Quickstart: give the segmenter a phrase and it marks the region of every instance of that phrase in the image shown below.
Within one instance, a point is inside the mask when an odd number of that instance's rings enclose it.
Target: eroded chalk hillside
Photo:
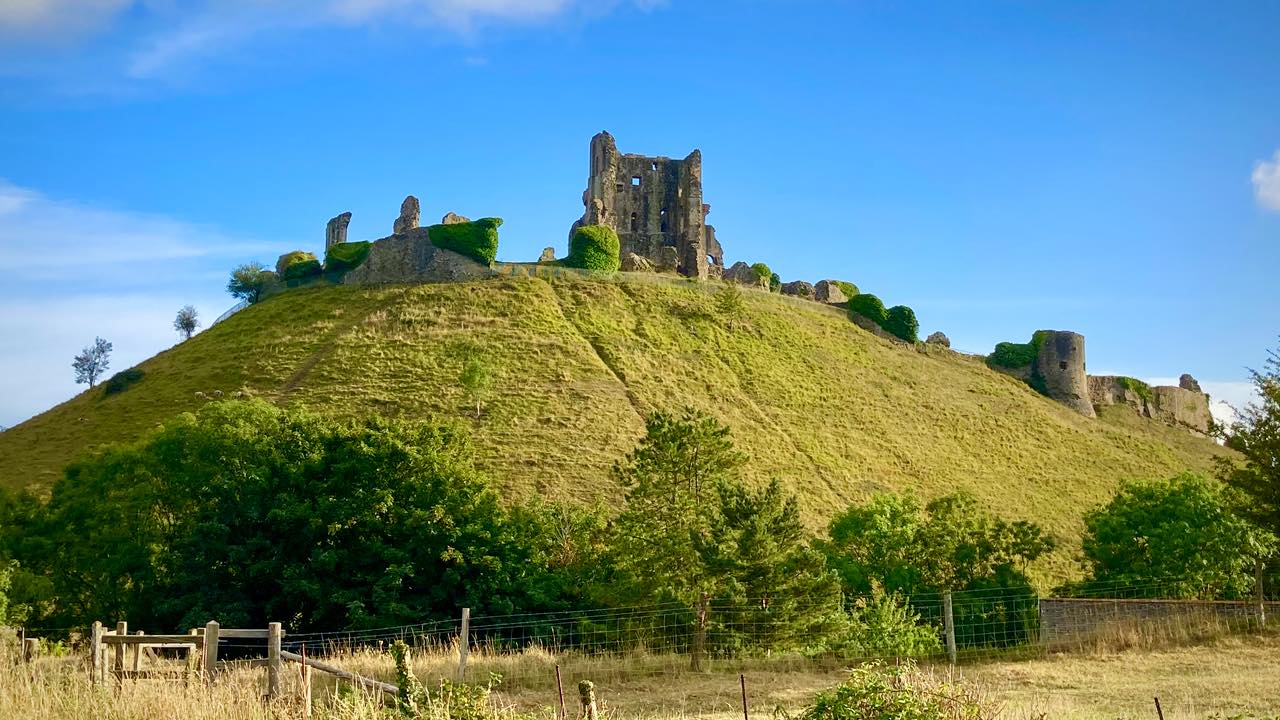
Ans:
[[[341,416],[447,417],[471,426],[481,463],[506,494],[607,502],[617,496],[608,470],[641,436],[644,413],[687,405],[707,410],[731,426],[739,445],[753,456],[748,475],[758,480],[778,477],[799,494],[805,515],[815,527],[845,504],[880,489],[913,490],[928,496],[965,488],[1003,516],[1038,520],[1072,546],[1084,510],[1107,497],[1121,480],[1208,469],[1218,449],[1215,444],[1115,407],[1097,420],[1085,418],[967,357],[931,347],[927,354],[887,342],[857,327],[838,309],[769,293],[746,291],[746,315],[730,322],[715,312],[714,284],[624,277],[617,280],[500,279],[467,283],[378,288],[342,286],[293,291],[270,298],[140,365],[145,377],[124,391],[107,397],[100,386],[0,435],[0,481],[7,486],[48,487],[68,462],[97,444],[137,439],[159,423],[215,397],[245,393]],[[458,382],[464,355],[480,352],[491,358],[500,375],[479,419]]]

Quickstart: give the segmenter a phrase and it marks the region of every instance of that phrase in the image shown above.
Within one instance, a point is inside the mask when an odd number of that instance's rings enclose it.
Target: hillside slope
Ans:
[[[617,496],[608,470],[641,436],[645,412],[689,405],[707,410],[730,425],[739,444],[753,456],[748,473],[754,479],[781,478],[800,494],[802,509],[815,528],[839,508],[878,489],[913,490],[927,497],[964,488],[1005,517],[1036,519],[1067,543],[1052,565],[1063,572],[1085,509],[1107,498],[1120,480],[1207,469],[1218,446],[1114,407],[1097,421],[1082,417],[970,358],[932,348],[927,354],[892,344],[856,327],[837,308],[748,290],[746,320],[730,329],[715,315],[711,284],[630,277],[617,280],[498,279],[470,283],[376,288],[343,286],[292,291],[269,299],[138,366],[147,374],[139,384],[109,398],[96,388],[0,435],[0,484],[48,487],[68,462],[94,444],[137,438],[161,421],[205,402],[196,393],[247,393],[336,415],[449,416],[472,426],[482,465],[505,493],[606,502]],[[479,420],[460,389],[458,346],[469,343],[484,348],[502,369],[499,381]]]

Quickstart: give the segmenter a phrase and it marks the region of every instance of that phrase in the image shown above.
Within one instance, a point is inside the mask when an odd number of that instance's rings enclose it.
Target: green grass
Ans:
[[[239,391],[340,416],[448,417],[472,427],[481,463],[504,493],[606,503],[618,496],[608,471],[642,435],[644,413],[689,405],[706,410],[731,426],[738,444],[752,455],[749,479],[781,478],[798,493],[805,518],[816,530],[837,510],[878,490],[911,490],[927,497],[963,489],[1005,518],[1036,520],[1065,543],[1037,574],[1056,579],[1072,573],[1083,511],[1107,499],[1122,480],[1165,477],[1184,470],[1208,470],[1219,446],[1135,415],[1127,408],[1109,408],[1098,420],[1085,419],[972,358],[934,348],[920,351],[895,345],[857,328],[840,309],[760,291],[744,291],[746,314],[726,328],[714,310],[717,284],[624,275],[614,280],[528,278],[382,288],[339,286],[292,290],[270,298],[140,365],[146,377],[116,396],[88,391],[0,435],[0,485],[48,487],[68,461],[98,444],[136,438],[173,415],[195,409],[217,390],[227,396]],[[459,343],[473,343],[490,354],[499,369],[496,386],[478,420],[460,385]]]

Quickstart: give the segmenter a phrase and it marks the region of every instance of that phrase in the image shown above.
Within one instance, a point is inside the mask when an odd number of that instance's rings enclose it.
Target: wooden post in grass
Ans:
[[[555,667],[556,682],[559,701],[559,720],[568,720],[567,716],[567,712],[565,704],[564,693],[560,666],[558,663]]]
[[[39,656],[39,646],[40,640],[36,638],[23,637],[23,644],[22,655],[24,663],[31,663]]]
[[[1266,622],[1266,613],[1263,576],[1264,574],[1264,561],[1260,558],[1255,559],[1255,588],[1259,626],[1264,626]]]
[[[740,674],[740,680],[742,700],[743,714],[744,720],[749,720],[747,694],[745,680],[745,674]]]
[[[303,714],[304,718],[312,718],[312,699],[311,666],[306,663],[306,648],[304,643],[300,652],[302,659],[301,667],[302,673],[303,695]]]
[[[122,642],[118,642],[114,644],[113,653],[113,671],[115,675],[115,681],[114,686],[117,691],[122,687],[125,668],[125,655],[127,651],[127,646]],[[116,635],[122,639],[128,635],[127,625],[127,621],[118,621],[116,629]]]
[[[212,684],[216,668],[218,652],[218,644],[219,624],[215,621],[209,621],[205,628],[203,644],[203,654],[202,671],[206,684]]]
[[[143,651],[143,645],[139,643],[134,645],[134,651],[133,656],[132,669],[135,673],[141,670],[141,658]],[[140,630],[135,633],[138,636],[142,636],[146,633]]]
[[[100,621],[95,621],[91,627],[90,642],[90,661],[91,683],[96,686],[102,684],[102,646],[103,626]]]
[[[943,592],[943,620],[946,645],[949,660],[952,665],[956,664],[957,654],[953,613],[952,595],[950,589]]]
[[[458,641],[459,655],[458,679],[460,683],[465,679],[465,671],[469,653],[470,645],[470,607],[462,608],[461,623],[461,630]]]
[[[267,696],[269,701],[277,699],[280,693],[282,661],[280,653],[281,649],[282,625],[278,622],[270,622],[268,628],[268,637]]]

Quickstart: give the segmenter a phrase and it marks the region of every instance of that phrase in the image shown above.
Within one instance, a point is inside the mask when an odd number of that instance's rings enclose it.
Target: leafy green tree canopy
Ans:
[[[233,297],[244,300],[251,304],[258,302],[265,291],[276,278],[276,274],[257,262],[250,262],[236,267],[232,272],[226,289]]]
[[[1226,445],[1243,456],[1244,463],[1226,459],[1219,462],[1218,475],[1229,485],[1240,491],[1249,500],[1242,512],[1273,534],[1280,535],[1280,351],[1269,351],[1262,371],[1251,370],[1251,379],[1258,397],[1258,401],[1238,410],[1237,418],[1223,433]]]
[[[566,266],[609,273],[616,272],[620,267],[620,241],[615,231],[608,226],[590,225],[577,228],[570,239],[569,255],[564,262]]]
[[[1253,586],[1253,572],[1257,558],[1270,556],[1275,539],[1236,513],[1226,487],[1193,474],[1183,474],[1167,480],[1126,483],[1106,505],[1087,514],[1083,548],[1089,578],[1076,589],[1085,593],[1107,594],[1112,587],[1161,581],[1161,590],[1185,598],[1238,598],[1247,596]]]

